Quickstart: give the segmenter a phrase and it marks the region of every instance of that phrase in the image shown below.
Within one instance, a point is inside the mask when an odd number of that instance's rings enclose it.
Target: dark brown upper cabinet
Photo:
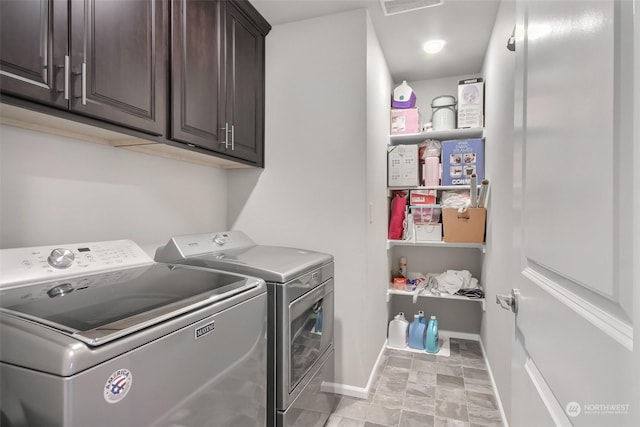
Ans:
[[[158,135],[164,134],[166,129],[167,35],[166,29],[168,22],[166,2],[161,0],[71,0],[71,62],[72,86],[71,109],[89,115]]]
[[[217,152],[249,162],[257,166],[263,166],[264,125],[264,40],[271,27],[247,1],[173,0],[172,5],[172,34],[171,51],[172,73],[172,98],[171,139]]]
[[[272,28],[247,0],[0,0],[0,91],[5,102],[128,134],[136,138],[121,145],[156,146],[161,155],[185,148],[197,153],[216,156],[229,162],[262,167],[264,163],[264,145],[265,37]]]
[[[64,108],[68,107],[68,91],[65,99],[65,58],[68,54],[68,5],[66,1],[48,1],[0,0],[0,88],[6,93],[19,96],[39,102]]]
[[[2,48],[0,52],[2,78],[0,85],[3,92],[55,106],[155,135],[164,135],[166,127],[166,68],[167,20],[166,2],[159,0],[126,0],[122,1],[104,0],[0,0],[0,26],[2,33]]]
[[[225,7],[225,55],[226,59],[225,76],[225,123],[231,127],[227,140],[231,147],[234,156],[240,157],[263,165],[264,129],[264,38],[271,28],[248,3],[228,1]]]
[[[224,144],[225,132],[222,112],[219,105],[223,95],[221,75],[222,53],[221,47],[222,33],[222,3],[218,1],[196,0],[174,0],[171,4],[171,65],[172,77],[171,82],[172,104],[170,137],[177,141],[195,145],[210,150],[221,152],[226,152]]]

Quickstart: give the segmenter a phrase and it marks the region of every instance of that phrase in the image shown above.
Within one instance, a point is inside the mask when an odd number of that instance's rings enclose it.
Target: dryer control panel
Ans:
[[[174,236],[165,247],[159,249],[156,255],[156,260],[167,262],[175,261],[190,257],[207,254],[224,250],[227,251],[237,249],[247,248],[255,246],[255,242],[249,238],[246,234],[241,231],[225,231],[221,232]]]
[[[69,244],[26,248],[6,249],[0,250],[0,288],[6,288],[46,281],[97,273],[113,270],[139,266],[153,263],[152,259],[134,242],[129,240]]]

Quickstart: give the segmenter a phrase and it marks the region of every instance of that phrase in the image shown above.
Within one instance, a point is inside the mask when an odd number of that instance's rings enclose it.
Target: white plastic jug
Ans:
[[[408,344],[408,330],[409,324],[405,317],[403,312],[399,312],[399,314],[395,316],[393,320],[390,321],[388,331],[388,345],[392,347],[401,348],[406,348]]]

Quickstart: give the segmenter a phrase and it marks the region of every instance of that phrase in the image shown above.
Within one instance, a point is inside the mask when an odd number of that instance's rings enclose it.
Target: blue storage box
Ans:
[[[484,140],[480,138],[473,139],[442,141],[442,185],[469,185],[471,176],[474,172],[477,176],[477,182],[480,183],[484,178]]]

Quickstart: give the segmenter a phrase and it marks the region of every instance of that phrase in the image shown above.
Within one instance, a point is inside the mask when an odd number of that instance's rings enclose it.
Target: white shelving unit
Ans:
[[[476,138],[482,137],[483,135],[484,128],[474,128],[470,129],[458,129],[434,131],[411,134],[390,135],[390,145],[407,144],[417,144],[427,139],[446,140]]]
[[[459,243],[439,241],[417,241],[417,242],[405,240],[387,240],[387,250],[395,246],[410,246],[433,247],[440,247],[463,248],[476,248],[482,250],[483,254],[485,251],[485,243]]]
[[[428,294],[418,294],[418,298],[433,298],[446,299],[468,301],[480,302],[483,312],[486,308],[485,303],[485,298],[470,298],[463,296],[456,295],[452,295],[445,293],[441,293],[440,295]],[[406,291],[390,288],[388,288],[387,293],[387,299],[391,295],[400,295],[413,297],[414,293],[413,291]]]
[[[414,249],[404,249],[408,247],[424,248],[425,257],[421,258],[424,265],[415,266],[417,272],[426,269],[430,271],[436,271],[440,268],[444,270],[454,265],[456,269],[466,269],[467,264],[463,262],[456,262],[458,253],[452,253],[452,262],[443,262],[442,257],[448,257],[448,254],[435,257],[429,257],[429,251],[437,251],[441,248],[455,248],[460,251],[479,250],[485,254],[485,243],[453,243],[441,241],[388,240],[387,241],[387,249],[390,256],[397,256],[399,251],[403,252]],[[389,136],[389,146],[418,144],[428,139],[444,141],[461,139],[480,138],[484,136],[484,128],[476,128],[472,129],[457,129],[426,132],[414,134],[394,135]],[[486,309],[485,298],[472,298],[444,293],[438,295],[424,293],[418,295],[418,301],[425,298],[432,299],[434,303],[449,301],[462,301],[469,304],[479,304],[483,313]],[[394,190],[436,190],[439,198],[442,191],[471,189],[469,185],[455,185],[451,186],[387,186],[388,197],[392,198]],[[413,298],[414,292],[395,289],[390,284],[387,293],[387,303],[393,305],[392,298]],[[468,305],[470,309],[477,310],[477,306]],[[439,259],[435,263],[431,263],[433,259]],[[401,300],[393,300],[398,304]],[[417,259],[414,251],[414,258]],[[463,258],[468,259],[469,255]]]

